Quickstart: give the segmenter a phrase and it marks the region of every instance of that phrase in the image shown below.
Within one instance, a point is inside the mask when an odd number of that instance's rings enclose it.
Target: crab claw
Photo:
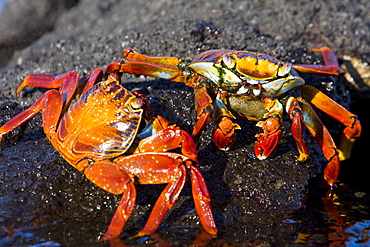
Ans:
[[[234,142],[235,138],[235,133],[234,133],[236,129],[240,129],[239,125],[234,123],[227,117],[222,117],[221,121],[218,123],[218,127],[214,132],[213,136],[213,140],[215,144],[219,149],[224,150],[229,150],[232,146]]]
[[[282,134],[281,130],[280,129],[280,118],[275,116],[272,116],[263,121],[258,122],[256,126],[260,127],[263,129],[263,133],[257,134],[256,137],[258,141],[259,142],[256,142],[254,150],[256,155],[258,159],[262,160],[267,158],[275,149],[281,138]]]
[[[254,149],[256,157],[261,160],[263,160],[267,158],[275,149],[280,140],[282,135],[282,131],[281,130],[277,130],[277,131],[271,134],[267,135],[267,136],[262,133],[256,135],[258,142],[256,142]]]

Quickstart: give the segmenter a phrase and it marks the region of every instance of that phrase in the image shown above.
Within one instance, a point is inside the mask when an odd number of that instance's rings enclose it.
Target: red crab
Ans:
[[[115,73],[119,72],[158,77],[184,83],[185,85],[195,88],[195,107],[198,119],[194,127],[192,135],[196,141],[203,130],[213,117],[217,127],[213,136],[214,143],[221,149],[228,150],[234,142],[234,131],[241,128],[232,121],[235,117],[246,118],[257,122],[257,126],[261,127],[263,132],[256,135],[255,153],[258,159],[265,159],[274,151],[281,137],[280,127],[284,106],[292,121],[291,132],[296,142],[299,153],[297,160],[304,162],[308,157],[308,151],[302,137],[302,125],[306,126],[320,146],[328,162],[324,172],[324,178],[332,186],[336,183],[339,171],[339,162],[349,157],[354,142],[361,134],[361,125],[356,116],[315,88],[305,84],[304,80],[299,76],[298,72],[319,74],[329,76],[337,76],[343,73],[331,48],[326,47],[313,49],[322,53],[325,65],[294,65],[276,59],[267,55],[244,51],[226,50],[211,50],[201,53],[192,60],[185,60],[172,57],[153,57],[141,54],[132,49],[123,49],[123,58],[107,67],[107,73]],[[312,108],[311,104],[345,125],[339,146],[337,147],[328,131]],[[292,97],[290,91],[298,87],[301,88],[301,97]]]
[[[88,76],[81,94],[78,94],[79,74],[71,72],[56,76],[40,74],[29,74],[17,90],[17,94],[26,86],[50,88],[55,88],[44,93],[31,107],[20,113],[0,128],[0,142],[2,136],[8,133],[41,111],[44,132],[56,150],[73,166],[99,187],[113,194],[122,194],[122,198],[112,219],[108,229],[103,238],[112,239],[118,237],[133,209],[136,198],[135,182],[142,184],[168,184],[161,194],[155,205],[143,230],[136,236],[149,235],[156,231],[168,210],[173,206],[184,186],[188,172],[190,173],[194,202],[202,225],[209,234],[216,235],[217,231],[210,205],[210,197],[206,184],[202,175],[196,167],[198,163],[196,147],[190,135],[175,125],[171,125],[162,117],[153,118],[144,98],[138,92],[131,93],[121,85],[116,75],[110,75],[107,80],[101,81],[103,77],[103,69],[96,69]],[[143,118],[149,123],[142,132],[138,134],[139,127]],[[181,148],[181,153],[167,152],[176,148]],[[77,95],[78,100],[72,104],[72,98]],[[141,142],[137,142],[140,136]]]

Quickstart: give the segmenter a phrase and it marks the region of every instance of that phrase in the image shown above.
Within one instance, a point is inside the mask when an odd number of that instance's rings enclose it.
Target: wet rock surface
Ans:
[[[97,67],[105,68],[109,63],[119,59],[123,48],[135,48],[142,53],[161,56],[192,57],[208,49],[220,48],[255,51],[268,54],[282,60],[297,63],[322,63],[320,55],[310,52],[309,48],[329,45],[335,50],[339,58],[346,54],[369,60],[369,17],[361,9],[369,9],[370,5],[367,1],[345,2],[307,1],[256,1],[249,3],[243,1],[221,2],[158,1],[151,3],[144,1],[120,1],[114,0],[101,2],[85,0],[80,2],[59,18],[53,31],[49,32],[29,47],[15,53],[13,59],[0,73],[0,126],[37,100],[46,89],[26,88],[17,100],[14,94],[15,89],[28,73],[60,74],[72,70],[87,74]],[[290,223],[304,220],[309,225],[315,225],[321,218],[314,213],[310,214],[301,209],[312,179],[316,177],[326,163],[317,145],[307,131],[305,138],[310,147],[311,157],[305,164],[298,163],[295,159],[297,152],[290,130],[290,120],[285,116],[283,126],[283,138],[276,151],[265,161],[256,160],[253,151],[255,136],[260,130],[252,121],[236,120],[243,129],[237,133],[237,141],[232,150],[226,152],[218,150],[211,141],[212,124],[202,136],[199,148],[200,167],[210,190],[215,218],[220,231],[219,236],[213,243],[247,243],[264,246],[276,246],[293,245],[297,235],[305,226]],[[39,115],[3,138],[0,155],[0,200],[2,207],[0,211],[0,224],[5,225],[0,232],[0,245],[34,245],[39,243],[58,244],[62,246],[107,245],[107,243],[95,243],[97,236],[103,234],[106,230],[120,197],[109,194],[93,184],[61,158],[45,137],[42,130],[41,119]],[[147,97],[155,112],[189,132],[196,121],[193,106],[193,90],[181,84],[159,79],[126,75],[123,84],[130,90],[138,90]],[[189,245],[199,232],[200,228],[192,199],[190,186],[186,186],[179,200],[161,226],[159,233],[163,240],[181,245]],[[121,235],[125,243],[137,245],[151,243],[147,237],[134,240],[126,240],[144,226],[151,208],[164,187],[160,185],[139,185],[137,202],[134,212]],[[337,79],[314,76],[304,76],[308,82],[333,97],[344,106],[349,107],[352,100],[345,83]],[[320,115],[328,128],[336,138],[341,126],[326,116]]]

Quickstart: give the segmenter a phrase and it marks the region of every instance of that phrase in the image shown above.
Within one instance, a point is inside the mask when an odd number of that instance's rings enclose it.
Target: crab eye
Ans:
[[[223,54],[222,56],[222,60],[227,67],[230,68],[233,66],[233,59],[227,54]]]
[[[279,67],[278,72],[278,76],[285,76],[290,72],[292,68],[292,64],[291,63],[287,63],[285,64],[281,67]]]
[[[143,105],[144,103],[143,99],[139,98],[135,98],[135,99],[131,101],[131,107],[134,109],[140,109]]]

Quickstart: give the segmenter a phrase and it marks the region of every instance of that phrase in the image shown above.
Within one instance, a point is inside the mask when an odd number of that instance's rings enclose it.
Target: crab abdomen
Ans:
[[[236,95],[232,95],[228,97],[227,96],[227,101],[228,107],[232,112],[235,116],[243,117],[248,119],[249,120],[257,121],[262,120],[264,116],[267,112],[266,105],[263,101],[256,99],[249,99],[249,97],[245,97]]]

